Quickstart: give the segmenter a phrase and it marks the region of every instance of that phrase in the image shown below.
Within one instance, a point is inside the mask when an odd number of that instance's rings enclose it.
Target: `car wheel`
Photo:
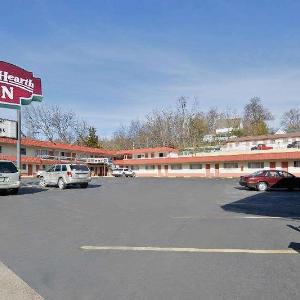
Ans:
[[[42,187],[46,187],[47,185],[44,177],[41,176],[39,179],[39,185]]]
[[[88,183],[82,183],[81,185],[80,183],[80,188],[87,188],[88,187]]]
[[[257,190],[260,191],[266,191],[268,188],[268,186],[266,182],[259,182],[257,185]]]
[[[136,177],[136,174],[134,173],[132,173],[132,177]]]
[[[122,173],[122,177],[125,177],[127,175],[124,173]]]
[[[66,188],[66,185],[63,179],[61,177],[58,181],[58,185],[59,189],[63,190],[64,189]]]
[[[10,190],[9,189],[9,194],[14,195],[18,194],[19,190],[19,188],[15,188]]]

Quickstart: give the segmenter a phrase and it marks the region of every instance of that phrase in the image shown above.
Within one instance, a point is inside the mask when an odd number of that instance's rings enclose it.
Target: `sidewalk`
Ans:
[[[0,299],[3,300],[41,300],[45,299],[38,294],[26,283],[13,272],[2,263],[0,261]]]

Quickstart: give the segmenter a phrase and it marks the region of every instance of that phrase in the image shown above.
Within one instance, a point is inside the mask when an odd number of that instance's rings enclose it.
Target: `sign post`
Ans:
[[[0,61],[0,107],[10,108],[17,109],[17,159],[16,157],[18,170],[21,171],[21,109],[22,105],[27,105],[34,101],[42,101],[42,94],[41,79],[33,76],[33,73],[25,70],[12,64],[6,62]]]
[[[16,163],[18,170],[21,170],[21,138],[21,108],[17,110],[17,148]]]

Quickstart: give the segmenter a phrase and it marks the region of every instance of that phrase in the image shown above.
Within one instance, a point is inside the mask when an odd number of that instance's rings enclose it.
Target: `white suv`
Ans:
[[[65,189],[69,185],[79,184],[81,188],[87,188],[88,184],[91,180],[91,174],[89,169],[86,165],[80,164],[58,164],[51,167],[47,170],[43,172],[41,172],[39,177],[41,186],[44,187],[52,185],[57,186],[61,189]]]
[[[0,190],[4,190],[10,193],[11,194],[17,194],[19,190],[21,182],[20,181],[20,174],[13,162],[9,161],[0,161]]]
[[[116,168],[112,171],[112,175],[115,177],[121,177],[119,176],[126,177],[134,177],[136,176],[135,172],[128,168]]]

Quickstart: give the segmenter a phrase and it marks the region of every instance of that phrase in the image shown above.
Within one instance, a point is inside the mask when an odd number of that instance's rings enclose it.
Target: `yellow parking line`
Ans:
[[[218,249],[196,248],[189,248],[167,247],[141,247],[133,246],[135,247],[125,246],[86,246],[88,245],[79,247],[81,250],[96,251],[111,251],[142,252],[146,251],[151,252],[174,252],[197,253],[235,253],[258,254],[298,254],[297,250],[289,249],[277,249],[273,250],[267,249]]]

